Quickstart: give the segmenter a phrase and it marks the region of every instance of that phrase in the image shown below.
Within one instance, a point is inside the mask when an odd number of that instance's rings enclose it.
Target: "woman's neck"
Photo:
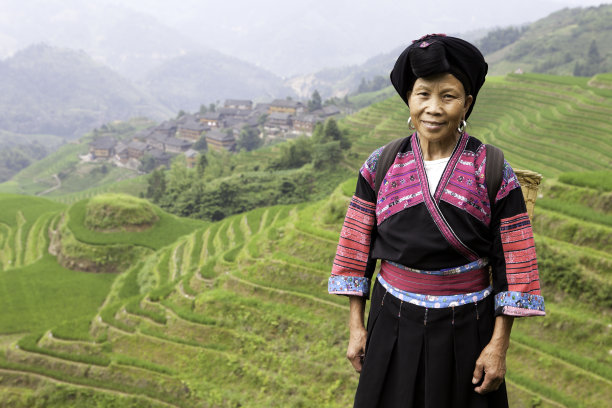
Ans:
[[[445,158],[450,157],[460,137],[460,133],[456,133],[449,137],[439,140],[433,141],[429,141],[424,138],[419,138],[420,145],[423,156],[423,160],[428,161],[436,160]]]

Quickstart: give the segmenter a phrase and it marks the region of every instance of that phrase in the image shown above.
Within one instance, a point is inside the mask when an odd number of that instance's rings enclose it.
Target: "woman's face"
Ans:
[[[455,137],[458,133],[457,129],[473,100],[471,95],[466,96],[462,83],[456,77],[449,73],[444,73],[436,75],[417,79],[408,97],[411,119],[420,137],[425,139],[429,142],[439,142]]]

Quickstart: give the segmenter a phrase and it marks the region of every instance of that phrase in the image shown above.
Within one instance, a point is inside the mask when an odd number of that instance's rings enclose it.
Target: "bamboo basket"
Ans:
[[[528,213],[530,220],[532,220],[534,211],[535,203],[537,198],[537,194],[540,183],[542,179],[542,175],[538,173],[532,171],[526,170],[514,170],[520,184],[525,201]]]

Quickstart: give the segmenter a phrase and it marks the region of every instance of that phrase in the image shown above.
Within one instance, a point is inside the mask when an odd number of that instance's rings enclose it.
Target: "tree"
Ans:
[[[140,170],[146,173],[148,173],[155,169],[156,165],[156,161],[155,160],[151,155],[147,154],[145,154],[142,159],[140,167]]]
[[[601,63],[602,59],[599,53],[595,38],[593,39],[590,45],[587,56],[587,61],[589,66],[597,65]]]
[[[311,98],[308,102],[308,110],[311,112],[322,108],[322,102],[321,97],[318,91],[319,90],[314,90],[314,91]]]
[[[280,145],[281,154],[271,161],[267,169],[278,170],[295,168],[299,168],[311,161],[312,157],[312,142],[310,138],[303,136],[291,141],[286,142]]]
[[[202,114],[203,114],[207,113],[208,109],[207,108],[204,104],[201,104],[199,109],[199,113]]]
[[[206,138],[205,136],[201,136],[199,140],[192,146],[193,149],[201,152],[207,150],[207,143]]]
[[[216,111],[216,107],[214,103],[210,103],[209,106],[209,110],[210,112],[214,112]]]
[[[158,203],[164,195],[166,191],[166,187],[165,172],[162,170],[154,170],[147,179],[148,185],[146,193],[146,197],[150,199],[155,203]]]
[[[179,110],[178,114],[177,115],[177,119],[181,118],[182,116],[186,115],[186,112],[183,110]]]
[[[237,144],[238,149],[242,150],[243,149],[249,151],[253,150],[261,146],[263,142],[261,138],[259,137],[259,133],[257,129],[245,125],[242,129],[238,139]]]
[[[312,160],[313,166],[317,169],[328,168],[332,168],[336,167],[341,160],[343,156],[341,147],[339,141],[331,141],[331,142],[320,144],[318,144],[313,147]]]
[[[324,125],[317,124],[313,132],[313,141],[317,144],[323,144],[335,141],[339,142],[341,149],[345,150],[350,148],[351,144],[346,131],[340,130],[336,121],[334,118],[329,118]]]
[[[200,179],[203,175],[206,168],[208,164],[208,161],[206,155],[202,154],[201,154],[198,159],[196,167],[196,171]]]

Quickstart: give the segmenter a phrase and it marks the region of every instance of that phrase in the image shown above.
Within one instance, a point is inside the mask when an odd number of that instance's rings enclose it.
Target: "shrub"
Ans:
[[[86,206],[85,225],[87,228],[100,231],[111,231],[119,229],[126,230],[148,228],[157,221],[158,217],[150,203],[146,200],[123,194],[112,194],[110,193],[96,196],[90,199]]]

